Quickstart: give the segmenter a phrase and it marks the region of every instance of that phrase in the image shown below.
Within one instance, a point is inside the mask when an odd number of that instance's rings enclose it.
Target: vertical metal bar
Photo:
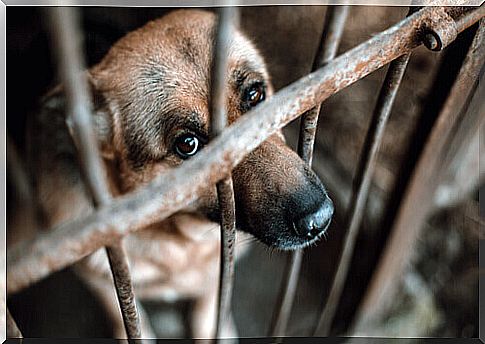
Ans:
[[[313,63],[312,72],[323,66],[333,59],[336,55],[343,33],[349,10],[349,6],[333,6],[328,8],[326,15],[324,28],[322,34],[322,38]],[[302,159],[310,166],[312,165],[313,150],[318,120],[322,103],[318,105],[301,116],[300,135],[298,143],[298,152]]]
[[[352,197],[346,218],[347,222],[344,246],[328,297],[314,332],[315,336],[329,336],[332,323],[341,297],[352,259],[356,240],[361,224],[366,203],[368,197],[377,159],[377,155],[382,139],[385,127],[389,118],[394,102],[409,61],[411,52],[398,58],[390,63],[385,79],[381,88],[364,144],[353,185]],[[409,11],[408,16],[420,9],[411,7]]]
[[[291,253],[284,277],[282,288],[280,292],[280,302],[273,317],[273,323],[269,334],[274,337],[279,337],[285,334],[294,299],[302,260],[303,250],[299,250]],[[337,52],[349,10],[349,6],[330,6],[327,11],[321,40],[312,67],[313,71],[321,67],[334,58]],[[312,163],[313,150],[318,120],[321,104],[318,105],[302,115],[298,145],[298,154],[310,167]]]
[[[438,186],[435,195],[434,202],[437,207],[449,207],[464,201],[485,179],[485,170],[480,168],[480,161],[485,161],[485,151],[482,149],[483,145],[480,141],[480,138],[485,131],[485,108],[483,100],[485,97],[485,82],[479,81],[477,85],[467,110],[460,119],[457,124],[457,128],[453,130],[453,135],[445,145],[450,148],[441,161]]]
[[[439,172],[439,162],[446,150],[446,143],[453,129],[460,118],[460,114],[464,107],[485,62],[485,19],[481,19],[479,27],[458,75],[424,147],[406,190],[398,213],[391,231],[390,236],[378,265],[357,313],[350,333],[363,332],[367,325],[377,320],[387,309],[394,294],[395,284],[400,278],[406,263],[409,259],[412,246],[419,233],[426,218],[429,213],[437,185],[437,176]]]
[[[221,239],[220,272],[217,320],[215,338],[219,338],[222,330],[229,320],[231,316],[231,300],[233,287],[234,265],[234,251],[236,231],[235,216],[235,204],[232,177],[230,176],[217,183],[217,190],[220,213]],[[210,129],[212,138],[220,134],[227,124],[226,97],[228,58],[230,43],[234,28],[239,22],[239,8],[232,6],[220,8],[217,29],[217,33],[213,55],[211,74],[211,90],[210,103],[211,125]]]
[[[7,306],[6,309],[6,328],[7,332],[6,337],[9,338],[23,338],[23,336],[17,324],[11,314]]]
[[[234,266],[234,254],[236,230],[235,223],[235,205],[232,178],[225,179],[217,184],[217,190],[221,215],[221,245],[220,276],[219,287],[218,310],[216,334],[216,338],[219,338],[224,327],[230,322],[231,316],[231,302],[233,286]]]
[[[91,121],[91,102],[88,90],[86,77],[83,72],[84,64],[82,60],[80,47],[81,43],[80,33],[78,31],[79,19],[77,13],[73,8],[68,7],[60,8],[51,8],[51,18],[53,38],[58,50],[58,58],[60,73],[64,81],[64,87],[68,102],[68,115],[67,122],[78,151],[84,176],[89,190],[92,196],[95,207],[101,207],[107,205],[111,202],[111,195],[106,179],[106,175],[98,149],[97,139]],[[124,323],[128,338],[141,338],[140,322],[134,296],[126,255],[121,243],[106,248],[118,299]]]
[[[410,54],[406,54],[398,58],[391,63],[388,70],[377,101],[369,130],[367,133],[356,176],[354,183],[352,197],[347,217],[347,232],[344,241],[344,246],[339,263],[326,304],[321,315],[317,326],[315,330],[315,335],[320,336],[328,336],[330,332],[331,327],[343,289],[347,276],[354,250],[355,243],[362,219],[371,184],[372,178],[375,168],[377,157],[377,153],[382,140],[383,134],[398,90],[410,58]]]

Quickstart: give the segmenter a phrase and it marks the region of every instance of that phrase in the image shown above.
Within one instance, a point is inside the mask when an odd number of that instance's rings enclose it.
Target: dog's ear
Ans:
[[[87,76],[87,80],[92,103],[93,124],[100,144],[100,152],[105,159],[113,160],[115,156],[113,142],[114,130],[113,115],[109,105],[102,91],[97,88],[95,80],[88,71]]]
[[[114,157],[113,143],[112,145],[113,138],[112,115],[106,100],[102,93],[96,88],[96,83],[88,71],[85,75],[88,86],[89,97],[91,101],[92,124],[94,128],[99,144],[100,152],[104,159],[112,160]],[[66,94],[62,84],[56,87],[46,94],[40,102],[41,112],[55,117],[64,122],[69,132],[71,132],[71,126],[69,122]]]

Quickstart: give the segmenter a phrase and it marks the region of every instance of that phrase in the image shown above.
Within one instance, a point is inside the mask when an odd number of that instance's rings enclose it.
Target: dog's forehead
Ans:
[[[108,89],[134,89],[150,92],[161,88],[166,94],[176,90],[183,93],[190,92],[191,96],[206,99],[208,95],[211,61],[213,52],[216,17],[213,13],[199,10],[178,10],[147,24],[141,28],[128,34],[115,44],[102,61],[92,69],[92,73],[103,80]],[[263,59],[250,41],[237,31],[233,36],[228,54],[229,58],[229,65],[228,76],[233,75],[239,69],[248,69],[256,71],[267,77]]]

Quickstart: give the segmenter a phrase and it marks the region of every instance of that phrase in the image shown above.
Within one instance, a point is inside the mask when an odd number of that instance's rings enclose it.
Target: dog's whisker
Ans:
[[[214,225],[214,226],[207,229],[200,235],[203,237],[204,237],[208,235],[213,233],[215,230],[219,230],[220,228],[220,226],[218,225]]]
[[[257,238],[253,237],[247,237],[249,238],[245,238],[239,241],[239,243],[240,243],[250,242],[257,241]]]
[[[257,239],[253,237],[254,238],[249,238],[242,240],[237,243],[239,247],[240,246],[245,246],[250,245],[258,241]]]

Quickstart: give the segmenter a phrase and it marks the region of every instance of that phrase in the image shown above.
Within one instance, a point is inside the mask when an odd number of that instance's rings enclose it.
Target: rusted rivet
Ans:
[[[458,33],[457,30],[456,24],[453,18],[447,14],[445,10],[442,9],[437,11],[433,17],[425,24],[422,39],[423,44],[429,49],[433,51],[441,51],[456,39]]]
[[[442,47],[442,44],[438,36],[432,32],[430,32],[426,34],[423,40],[424,45],[429,49],[433,51],[440,51]]]

